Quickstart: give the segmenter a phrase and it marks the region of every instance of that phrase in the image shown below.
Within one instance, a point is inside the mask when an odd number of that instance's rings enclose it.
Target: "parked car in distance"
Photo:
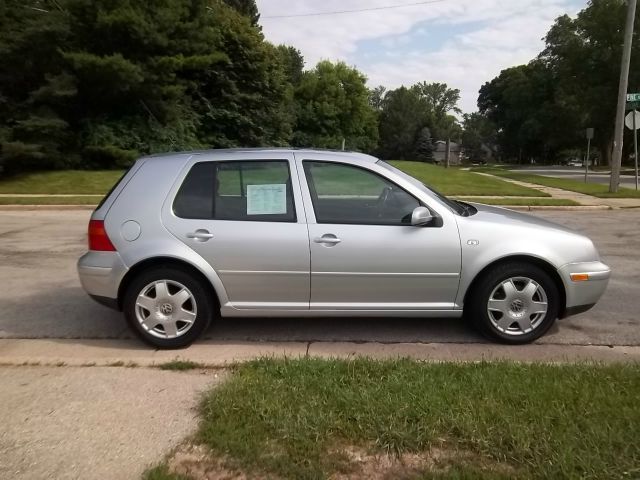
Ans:
[[[170,154],[140,158],[93,212],[89,225],[89,251],[78,260],[78,271],[84,289],[98,302],[123,311],[132,329],[146,342],[160,348],[178,348],[191,344],[218,317],[284,317],[375,316],[456,318],[464,315],[486,336],[504,343],[523,344],[541,337],[557,319],[588,310],[599,300],[607,285],[611,270],[601,262],[593,243],[582,235],[546,220],[501,208],[451,200],[384,161],[363,154],[325,151],[278,149],[239,149]]]

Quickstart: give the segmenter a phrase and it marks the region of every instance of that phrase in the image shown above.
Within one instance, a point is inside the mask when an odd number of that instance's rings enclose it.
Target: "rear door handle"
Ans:
[[[203,229],[199,229],[194,232],[188,233],[187,232],[186,237],[190,239],[194,239],[195,241],[204,242],[205,242],[214,237],[214,235],[207,230]]]
[[[314,238],[314,242],[317,243],[322,244],[335,245],[341,243],[341,239],[337,238],[335,235],[331,234],[326,234],[321,237],[318,237]]]

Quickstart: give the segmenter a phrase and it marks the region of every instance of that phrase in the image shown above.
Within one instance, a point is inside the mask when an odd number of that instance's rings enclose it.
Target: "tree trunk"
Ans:
[[[450,138],[447,138],[446,144],[445,157],[445,168],[449,168],[450,166]]]
[[[610,136],[606,142],[600,148],[602,158],[601,165],[611,166],[612,157],[613,143],[613,136]]]

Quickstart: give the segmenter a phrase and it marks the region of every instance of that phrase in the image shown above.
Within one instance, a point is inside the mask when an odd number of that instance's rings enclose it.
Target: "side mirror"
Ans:
[[[424,226],[430,223],[434,218],[428,208],[421,206],[414,209],[412,213],[411,222],[411,226]]]

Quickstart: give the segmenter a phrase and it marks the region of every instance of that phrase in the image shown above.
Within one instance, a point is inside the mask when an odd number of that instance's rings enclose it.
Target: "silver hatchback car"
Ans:
[[[83,288],[98,302],[122,310],[131,326],[145,341],[159,348],[182,348],[197,339],[215,317],[393,316],[402,317],[467,317],[488,337],[511,344],[529,343],[544,334],[557,319],[591,309],[605,291],[610,274],[590,239],[566,228],[538,218],[499,208],[450,200],[384,161],[358,153],[281,149],[249,149],[182,153],[140,158],[94,211],[89,224],[89,251],[79,259],[78,269]]]

